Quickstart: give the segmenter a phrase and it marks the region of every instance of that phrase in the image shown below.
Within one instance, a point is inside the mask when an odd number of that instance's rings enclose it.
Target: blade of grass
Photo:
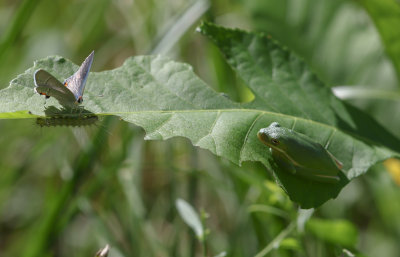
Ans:
[[[3,34],[2,38],[0,42],[0,63],[8,63],[3,61],[3,57],[5,53],[8,49],[16,40],[21,33],[23,29],[33,13],[35,8],[38,4],[40,0],[24,0],[20,5],[17,10],[7,29]]]
[[[161,40],[157,41],[158,43],[151,52],[151,54],[167,54],[171,49],[179,40],[190,27],[194,25],[197,21],[210,7],[210,2],[207,0],[202,0],[198,1],[195,1],[193,5],[192,5],[179,17],[173,22],[171,27],[167,31],[165,35],[163,36]]]
[[[56,239],[56,235],[60,235],[55,232],[60,218],[73,197],[77,193],[77,189],[86,176],[90,174],[92,169],[105,145],[107,134],[107,128],[110,121],[110,118],[105,118],[105,121],[98,131],[93,140],[93,143],[89,145],[88,149],[79,156],[73,168],[74,172],[73,177],[63,185],[58,195],[55,199],[53,203],[49,204],[49,208],[41,222],[39,222],[38,227],[32,229],[27,241],[23,254],[20,256],[29,257],[43,256],[51,245]]]

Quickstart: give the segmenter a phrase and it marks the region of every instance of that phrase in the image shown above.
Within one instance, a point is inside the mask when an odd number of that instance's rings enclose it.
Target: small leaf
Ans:
[[[214,256],[215,257],[223,257],[227,256],[227,253],[224,251]]]
[[[302,248],[300,242],[295,238],[284,238],[280,243],[279,248],[282,249],[287,249],[294,250],[300,252],[302,252]]]
[[[182,199],[177,199],[176,202],[176,208],[177,208],[180,215],[184,221],[188,226],[192,228],[196,235],[200,240],[204,238],[204,232],[202,224],[196,212],[191,205]]]
[[[355,226],[351,223],[345,220],[325,220],[313,218],[307,222],[306,226],[306,230],[321,239],[333,244],[348,247],[354,247],[358,240],[358,232]]]

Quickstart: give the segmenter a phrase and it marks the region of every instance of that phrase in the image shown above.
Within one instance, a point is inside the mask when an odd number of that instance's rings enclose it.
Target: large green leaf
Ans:
[[[270,171],[274,165],[268,150],[256,137],[257,131],[275,121],[306,135],[325,146],[344,164],[340,182],[333,184],[320,183],[304,179],[278,170],[274,170],[275,177],[291,198],[305,208],[315,207],[336,196],[349,180],[366,172],[371,165],[396,155],[400,147],[400,142],[365,114],[343,103],[333,96],[329,89],[320,82],[303,61],[277,44],[266,36],[218,27],[211,24],[203,24],[200,28],[201,32],[213,40],[225,55],[229,63],[256,96],[253,102],[243,105],[232,101],[224,95],[215,92],[196,76],[189,65],[178,63],[160,56],[140,56],[127,59],[123,65],[115,70],[91,73],[88,79],[84,97],[84,105],[85,109],[98,115],[118,115],[123,119],[143,127],[146,132],[146,139],[163,140],[177,136],[189,138],[194,145],[199,146],[240,165],[244,161],[261,161]],[[36,62],[32,67],[12,81],[9,87],[0,92],[0,118],[25,118],[45,115],[44,100],[33,91],[33,72],[42,67],[62,81],[76,70],[77,66],[61,57],[50,57]],[[60,107],[54,99],[50,99],[47,105]]]
[[[283,0],[275,1],[253,0],[242,1],[250,15],[253,26],[258,30],[268,33],[301,56],[316,69],[318,75],[331,86],[339,88],[344,85],[348,86],[355,85],[362,90],[381,90],[390,94],[397,90],[399,85],[397,66],[393,66],[389,57],[395,62],[400,60],[396,51],[398,44],[396,38],[399,33],[396,25],[399,19],[396,15],[400,5],[391,0],[356,1],[352,0]],[[400,107],[399,98],[381,98],[375,93],[374,98],[364,99],[358,95],[353,95],[351,102],[362,109],[366,110],[392,133],[400,138],[400,116],[396,115]],[[371,18],[366,12],[362,5],[366,5]]]

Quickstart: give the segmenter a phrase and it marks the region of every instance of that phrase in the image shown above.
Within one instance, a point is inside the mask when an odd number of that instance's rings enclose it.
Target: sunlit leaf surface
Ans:
[[[234,102],[224,95],[214,91],[197,76],[189,65],[176,62],[160,56],[138,56],[127,59],[122,66],[114,70],[91,73],[88,79],[83,102],[84,109],[97,115],[116,115],[145,129],[146,139],[163,140],[173,137],[180,136],[190,139],[193,144],[240,165],[244,161],[261,161],[271,171],[273,162],[266,146],[259,142],[256,135],[258,130],[276,121],[284,126],[306,135],[323,145],[344,164],[340,182],[333,184],[315,182],[277,170],[273,171],[277,180],[293,201],[298,202],[304,209],[318,206],[331,198],[335,198],[348,181],[364,173],[374,164],[395,155],[399,151],[400,143],[382,127],[369,117],[356,109],[341,102],[331,92],[313,73],[304,62],[295,55],[283,48],[268,36],[227,29],[204,23],[199,30],[212,40],[226,57],[228,62],[247,86],[251,89],[256,98],[251,103],[243,104]],[[56,56],[37,61],[32,67],[12,81],[9,87],[0,92],[0,118],[34,118],[45,115],[44,98],[34,92],[33,73],[40,68],[47,70],[61,81],[73,74],[78,66],[63,58]],[[55,99],[49,99],[46,105],[60,108]]]

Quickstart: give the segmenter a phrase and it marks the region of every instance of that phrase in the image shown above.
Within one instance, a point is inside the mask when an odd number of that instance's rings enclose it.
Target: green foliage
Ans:
[[[366,1],[364,0],[360,2],[365,8],[368,12],[376,25],[377,28],[385,45],[385,49],[388,55],[391,59],[394,65],[397,74],[398,80],[400,77],[400,33],[398,29],[397,29],[400,25],[400,6],[398,1],[392,0],[388,0],[380,1],[376,0],[372,1]]]
[[[0,85],[5,88],[13,77],[11,86],[1,91],[0,112],[0,235],[0,256],[94,256],[98,249],[110,244],[109,256],[281,256],[365,256],[396,256],[399,251],[399,187],[394,181],[400,177],[395,165],[372,165],[399,153],[399,106],[397,50],[398,42],[396,28],[398,5],[395,1],[305,0],[187,1],[183,0],[73,1],[42,0],[38,1],[7,1],[0,4],[0,30],[3,36],[0,43]],[[309,182],[274,169],[268,149],[254,137],[258,129],[269,125],[273,120],[305,134],[326,146],[345,164],[341,182],[333,186]],[[41,66],[62,81],[72,73],[92,49],[97,52],[84,96],[83,109],[64,111],[54,98],[47,101],[33,92],[33,71]],[[174,204],[178,198],[185,199],[194,209],[208,212],[206,239],[201,243],[183,221]],[[333,96],[328,86],[336,93],[342,88],[352,89],[351,101],[343,102]],[[203,14],[205,20],[213,21],[221,26],[205,23],[199,29],[204,36],[194,32]],[[77,128],[68,126],[91,122],[95,125]],[[301,210],[296,202],[300,202],[302,207],[321,206],[317,209]]]
[[[308,221],[306,225],[306,229],[317,237],[334,245],[339,245],[341,246],[354,248],[358,241],[358,232],[356,228],[355,228],[353,224],[345,220],[325,220],[317,219],[313,218]]]
[[[400,136],[400,130],[396,129],[400,126],[400,117],[397,111],[400,107],[399,86],[397,72],[391,63],[395,57],[391,55],[386,55],[388,47],[383,42],[390,42],[390,47],[398,45],[397,39],[390,41],[389,37],[382,39],[381,35],[372,21],[367,12],[382,13],[380,23],[386,23],[385,29],[390,33],[390,38],[396,38],[397,31],[393,25],[396,19],[394,14],[398,8],[398,4],[394,0],[382,1],[364,1],[342,0],[338,1],[322,0],[318,1],[312,0],[293,1],[289,0],[275,1],[250,0],[244,2],[255,28],[271,35],[282,43],[301,56],[309,63],[326,84],[334,88],[334,90],[347,89],[357,90],[357,93],[345,96],[351,104],[365,110],[382,124],[385,124],[385,128],[398,137]],[[397,6],[386,12],[380,6]],[[360,7],[360,3],[371,7],[366,10]],[[362,96],[371,91],[370,96],[366,99]]]
[[[221,50],[238,75],[256,96],[252,102],[241,105],[212,90],[194,74],[191,67],[159,56],[141,56],[128,59],[119,69],[97,73],[91,73],[86,86],[85,109],[97,115],[118,115],[123,119],[143,127],[147,131],[146,139],[163,140],[177,136],[187,137],[196,145],[228,159],[237,164],[247,161],[261,161],[272,170],[269,152],[257,139],[256,132],[274,122],[278,122],[284,126],[306,135],[323,145],[344,164],[340,182],[335,184],[326,184],[307,180],[277,169],[274,170],[279,182],[290,197],[304,208],[317,207],[331,198],[335,198],[348,180],[363,174],[373,165],[397,154],[389,148],[398,150],[400,142],[367,116],[355,109],[344,104],[334,96],[298,57],[281,47],[266,36],[222,28],[211,24],[203,24],[200,28],[201,32],[211,38]],[[45,109],[39,95],[33,92],[32,74],[38,69],[44,69],[62,80],[66,78],[76,70],[77,66],[61,57],[52,57],[36,62],[34,66],[12,81],[10,86],[0,92],[2,117],[15,116],[13,112],[22,113],[22,117],[45,115]],[[56,105],[54,98],[50,104]],[[368,126],[368,130],[362,129]]]

